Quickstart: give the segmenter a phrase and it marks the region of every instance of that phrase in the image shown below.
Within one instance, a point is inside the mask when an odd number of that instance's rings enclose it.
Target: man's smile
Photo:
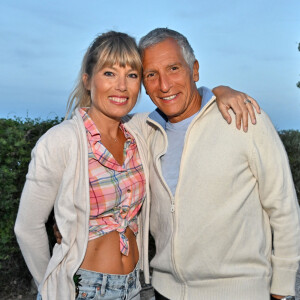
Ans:
[[[178,93],[176,94],[165,97],[160,97],[162,100],[169,101],[174,99],[180,94]]]

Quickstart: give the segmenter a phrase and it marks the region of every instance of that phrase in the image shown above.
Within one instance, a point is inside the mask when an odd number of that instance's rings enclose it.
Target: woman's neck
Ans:
[[[103,114],[101,114],[97,112],[92,108],[87,111],[88,114],[95,124],[101,135],[105,135],[105,136],[113,139],[117,139],[119,134],[120,134],[119,126],[120,126],[121,119],[114,119],[107,116]]]

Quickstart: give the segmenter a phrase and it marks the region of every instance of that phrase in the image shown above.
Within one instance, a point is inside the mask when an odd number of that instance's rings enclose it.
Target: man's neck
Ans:
[[[195,90],[188,105],[188,106],[180,115],[172,117],[173,118],[168,118],[168,121],[172,123],[176,123],[184,120],[190,117],[196,113],[200,110],[202,101],[202,97],[199,93],[196,87]]]

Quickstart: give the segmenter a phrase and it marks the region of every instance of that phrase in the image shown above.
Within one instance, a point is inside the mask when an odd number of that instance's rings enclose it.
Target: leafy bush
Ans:
[[[292,173],[296,191],[298,200],[300,205],[300,131],[294,130],[282,130],[284,131],[279,131],[279,135],[284,145],[287,152]]]
[[[31,151],[40,136],[50,128],[61,121],[57,117],[56,119],[43,121],[39,119],[34,120],[28,119],[23,120],[19,119],[0,119],[0,216],[1,214],[0,223],[0,298],[3,299],[7,291],[14,289],[18,294],[18,289],[22,289],[29,286],[30,276],[18,246],[13,229],[19,204],[20,196],[24,183],[30,160]]]
[[[23,120],[19,119],[0,119],[0,212],[1,216],[0,221],[0,299],[7,298],[7,295],[14,291],[15,295],[24,294],[24,289],[28,289],[31,278],[16,241],[13,229],[18,208],[21,192],[24,184],[30,158],[30,154],[32,149],[41,135],[45,133],[49,128],[59,123],[61,120],[57,118],[56,119],[43,121],[39,119],[34,120],[28,119]],[[298,197],[300,200],[300,132],[292,130],[278,132],[286,148],[288,154],[294,180]],[[155,250],[154,240],[150,236],[150,256],[153,257]],[[52,229],[48,224],[48,230],[53,238]]]

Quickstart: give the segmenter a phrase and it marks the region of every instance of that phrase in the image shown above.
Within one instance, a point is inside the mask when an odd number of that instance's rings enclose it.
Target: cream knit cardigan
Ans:
[[[257,125],[249,124],[248,134],[236,129],[234,124],[229,125],[223,120],[213,97],[194,119],[187,130],[176,191],[174,197],[162,176],[160,158],[168,147],[163,118],[153,119],[151,114],[148,119],[148,135],[151,196],[150,229],[156,243],[156,255],[150,263],[154,270],[152,280],[153,287],[168,298],[174,300],[186,299],[191,300],[201,299],[218,300],[268,300],[271,293],[281,295],[295,295],[295,279],[300,257],[300,226],[299,207],[286,153],[276,131],[266,114],[257,115]]]
[[[90,209],[89,204],[88,158],[86,131],[80,114],[77,109],[72,119],[65,121],[51,129],[40,138],[32,152],[32,157],[21,198],[15,227],[15,231],[23,256],[44,300],[64,300],[75,299],[75,289],[73,281],[73,277],[83,260],[88,242],[89,218]],[[138,243],[141,265],[145,272],[146,279],[149,283],[148,254],[148,229],[149,201],[147,197],[142,210],[145,227],[141,222],[141,214],[138,221],[139,225]],[[135,137],[144,169],[147,183],[149,180],[146,145],[141,133],[141,129],[137,130],[128,116],[123,119],[126,129]],[[63,237],[61,245],[55,244],[52,257],[50,257],[49,247],[45,224],[53,207],[57,224]],[[146,190],[149,197],[148,184]],[[141,117],[136,115],[133,119]],[[145,250],[140,246],[145,245]]]

